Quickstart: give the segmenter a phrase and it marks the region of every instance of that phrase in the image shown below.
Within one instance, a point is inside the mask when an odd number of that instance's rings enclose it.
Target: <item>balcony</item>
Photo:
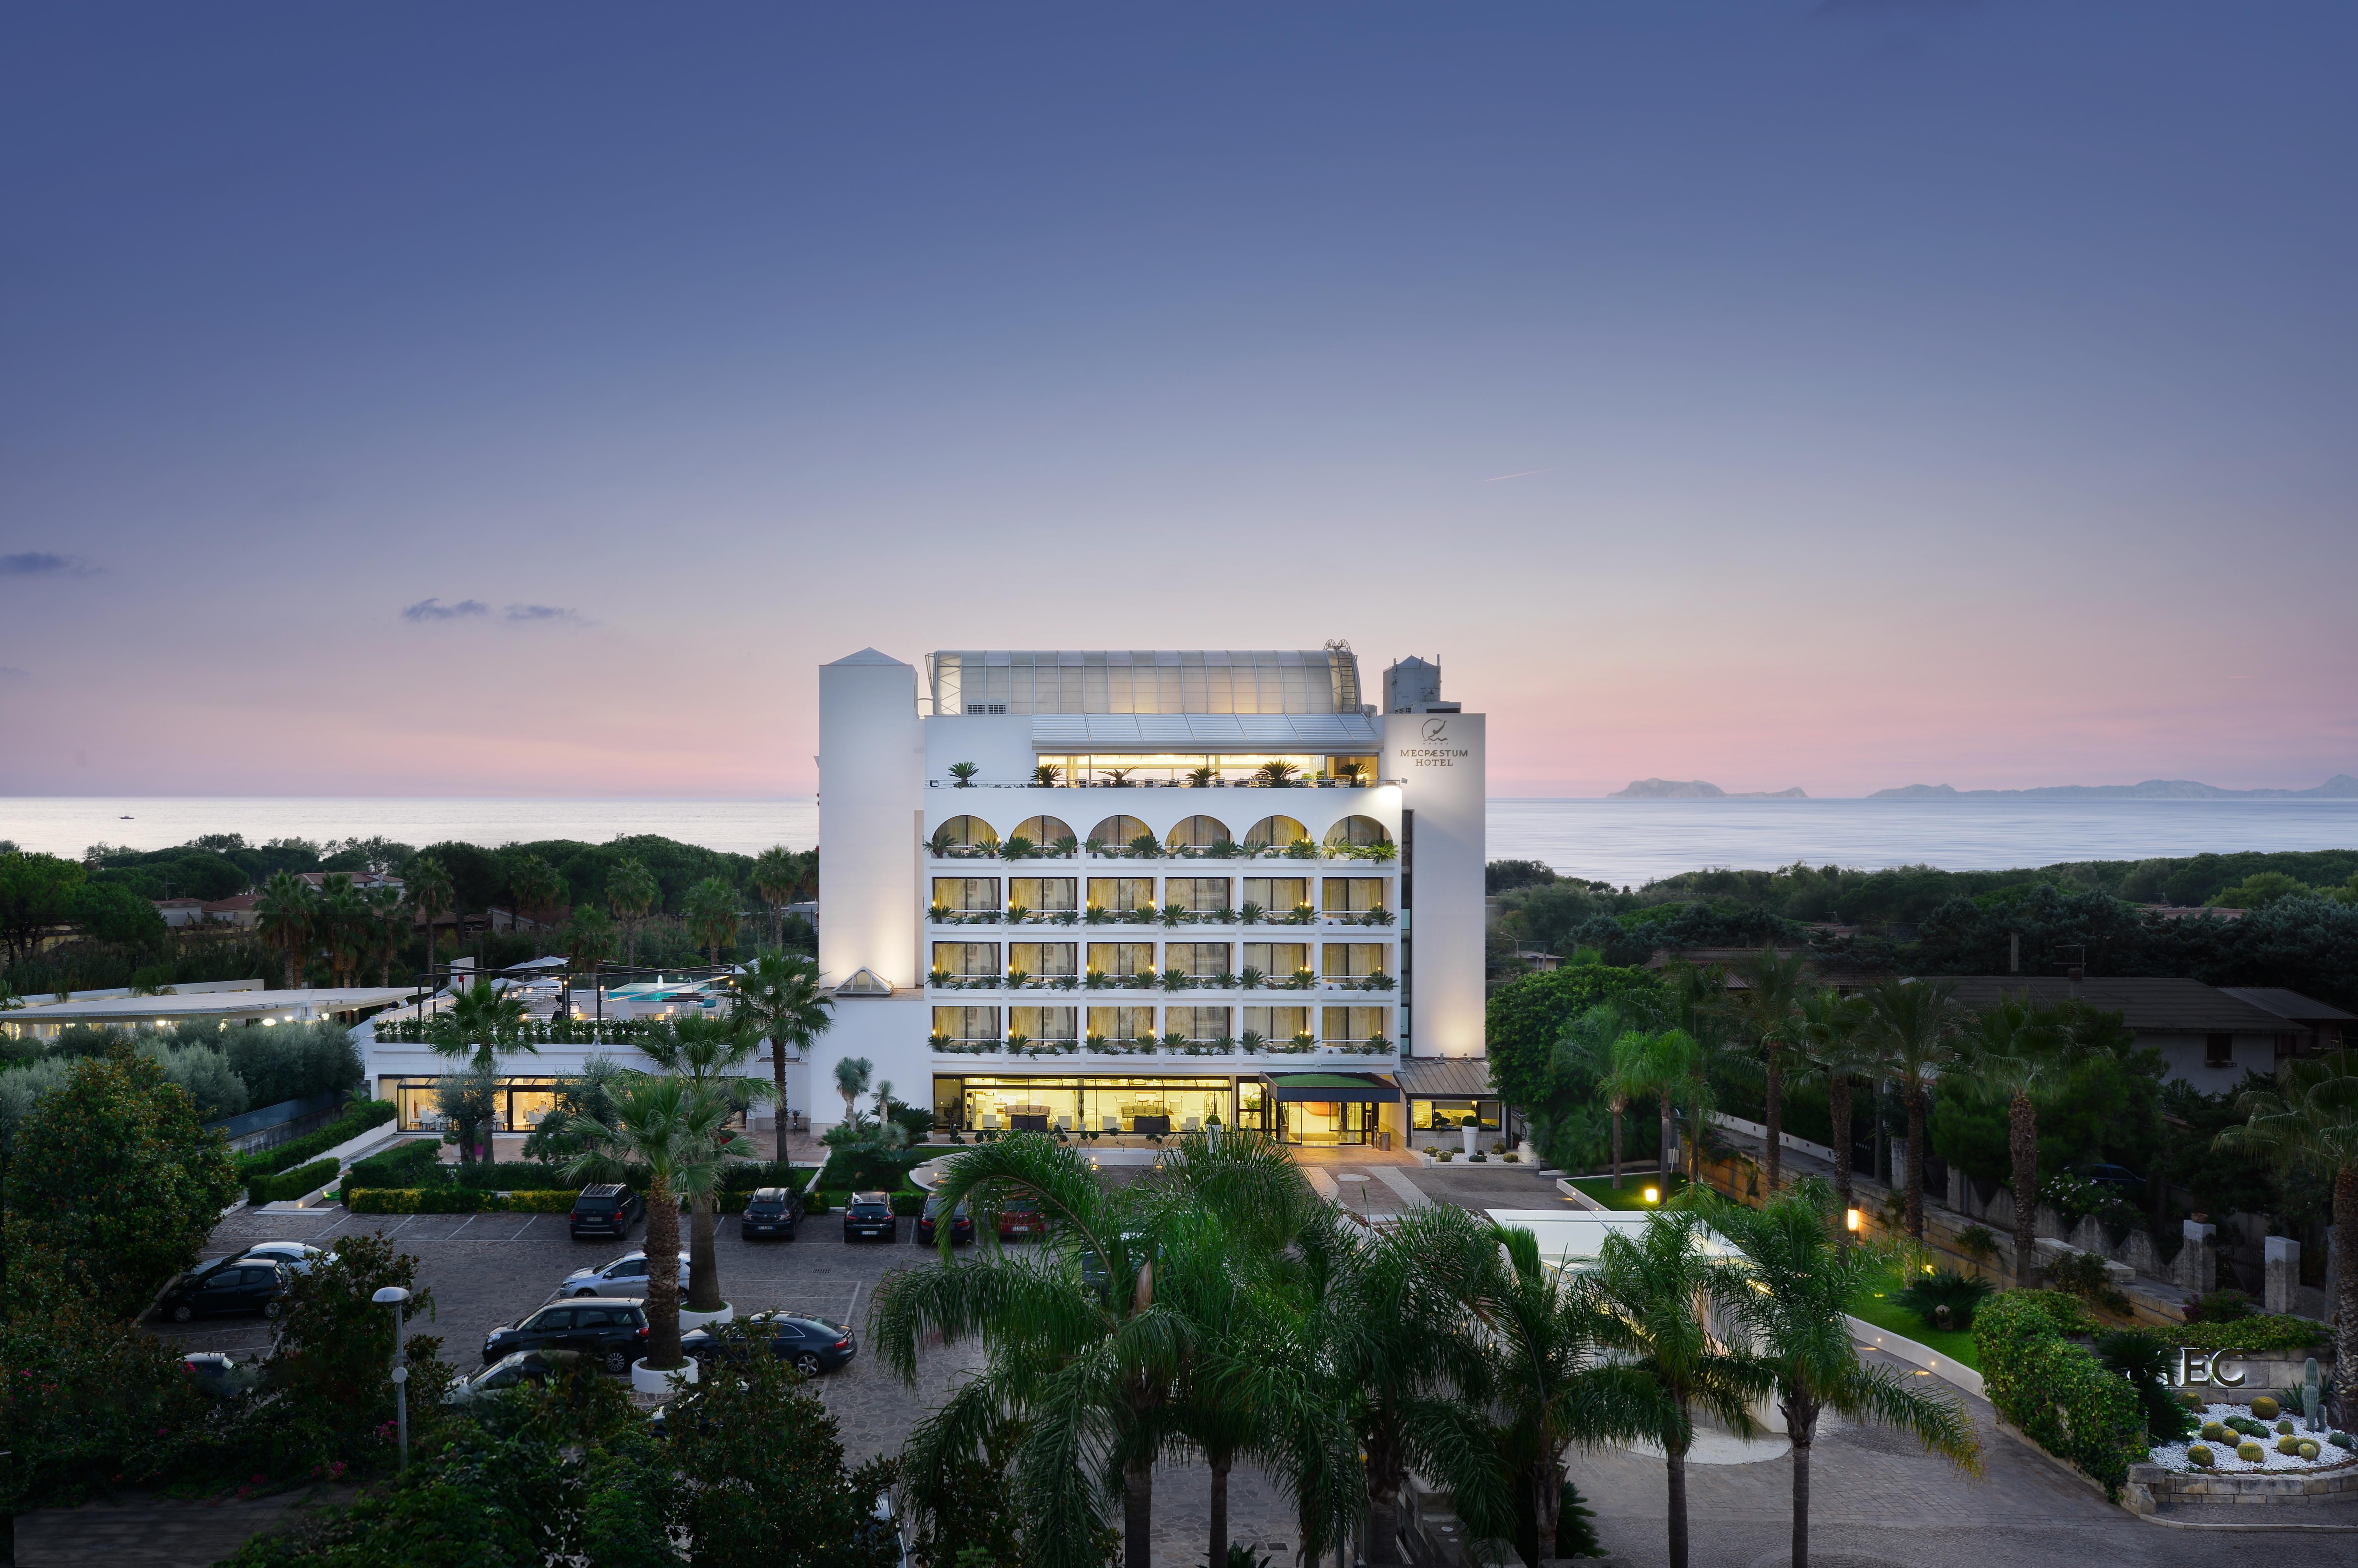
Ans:
[[[1132,1041],[1098,1039],[1037,1041],[1017,1036],[1007,1039],[961,1038],[937,1034],[929,1037],[929,1046],[939,1066],[943,1058],[979,1058],[998,1062],[1051,1059],[1076,1068],[1107,1066],[1144,1057],[1218,1062],[1234,1071],[1261,1064],[1281,1070],[1298,1070],[1309,1064],[1346,1064],[1387,1070],[1397,1063],[1397,1044],[1386,1037],[1320,1041],[1293,1040],[1247,1044],[1239,1039],[1192,1039],[1173,1035]]]
[[[1289,849],[1235,847],[1225,852],[1218,849],[1144,849],[1095,843],[1065,850],[1047,846],[1011,858],[999,846],[926,847],[927,870],[934,874],[970,874],[979,870],[1043,863],[1054,866],[1080,862],[1136,864],[1163,860],[1194,864],[1282,863],[1305,866],[1356,866],[1364,869],[1364,874],[1379,874],[1397,869],[1397,853],[1393,846],[1298,846]]]
[[[1393,993],[1398,988],[1397,979],[1387,973],[1353,977],[1297,975],[1289,978],[1248,979],[1242,975],[1188,976],[1173,971],[1118,976],[1094,973],[1078,976],[967,975],[935,969],[925,978],[928,992],[985,992],[992,996],[1044,992],[1091,997],[1108,994],[1185,994],[1236,1002],[1273,994],[1331,996]]]
[[[990,926],[1106,928],[1141,928],[1243,930],[1274,927],[1335,929],[1384,929],[1397,925],[1397,914],[1382,908],[1363,912],[1322,912],[1305,904],[1285,914],[1230,909],[1195,912],[1170,905],[1121,911],[1093,908],[1076,911],[1036,912],[1017,905],[1005,910],[952,908],[937,904],[927,908],[927,925],[936,928]]]

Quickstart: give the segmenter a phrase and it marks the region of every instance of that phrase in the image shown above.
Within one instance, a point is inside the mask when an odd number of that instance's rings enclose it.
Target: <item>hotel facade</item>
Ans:
[[[836,997],[835,1024],[799,1067],[790,1098],[821,1127],[841,1117],[835,1064],[858,1056],[905,1102],[931,1105],[939,1125],[966,1131],[1026,1128],[1100,1135],[1174,1132],[1219,1123],[1263,1129],[1303,1145],[1397,1142],[1412,1132],[1498,1125],[1484,1065],[1484,719],[1440,700],[1438,666],[1411,658],[1385,671],[1383,695],[1369,694],[1347,644],[1275,651],[942,651],[914,665],[868,648],[820,668],[821,968]]]

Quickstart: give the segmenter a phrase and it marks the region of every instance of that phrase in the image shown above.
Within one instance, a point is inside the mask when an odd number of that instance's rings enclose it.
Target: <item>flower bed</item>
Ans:
[[[2200,1434],[2183,1441],[2153,1444],[2148,1461],[2176,1473],[2247,1475],[2266,1473],[2311,1474],[2358,1465],[2358,1442],[2346,1433],[2329,1432],[2309,1433],[2300,1418],[2259,1422],[2266,1433],[2255,1437],[2244,1431],[2223,1430],[2223,1436],[2205,1437]],[[2200,1419],[2213,1429],[2222,1429],[2228,1419],[2253,1420],[2250,1405],[2212,1402],[2205,1406]],[[2280,1451],[2281,1428],[2289,1425],[2293,1440],[2313,1441],[2318,1451],[2313,1458]],[[2260,1452],[2256,1461],[2241,1455],[2237,1449],[2245,1444],[2255,1444]],[[2204,1465],[2189,1457],[2190,1449],[2206,1450],[2212,1462]],[[2331,1441],[2338,1436],[2353,1445],[2346,1448]]]

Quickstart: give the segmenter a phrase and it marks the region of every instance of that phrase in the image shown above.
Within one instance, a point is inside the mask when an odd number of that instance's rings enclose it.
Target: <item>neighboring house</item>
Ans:
[[[346,878],[354,888],[362,890],[387,889],[398,892],[405,885],[400,878],[371,871],[329,872],[316,871],[297,873],[297,879],[308,884],[315,890],[321,890],[331,876]]]
[[[250,928],[258,925],[259,918],[257,907],[261,900],[261,894],[246,893],[228,899],[210,902],[201,906],[201,922]]]
[[[168,928],[175,928],[199,924],[204,920],[205,902],[189,896],[151,901]]]
[[[2093,1007],[2120,1013],[2141,1044],[2160,1051],[2170,1076],[2212,1094],[2234,1088],[2247,1072],[2273,1074],[2279,1061],[2337,1047],[2353,1014],[2288,991],[2267,988],[2216,988],[2193,979],[2157,978],[2060,978],[2006,975],[1949,979],[1958,1000],[1970,1008],[1986,1006],[2003,995],[2028,994],[2042,1003],[2078,997]]]

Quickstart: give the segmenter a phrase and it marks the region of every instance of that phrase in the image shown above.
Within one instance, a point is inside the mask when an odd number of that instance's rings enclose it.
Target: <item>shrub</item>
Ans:
[[[332,1092],[341,1094],[360,1086],[365,1076],[359,1053],[345,1027],[330,1022],[229,1029],[219,1033],[220,1047],[246,1087],[251,1107],[263,1107]]]
[[[569,1213],[578,1195],[574,1189],[525,1189],[505,1194],[476,1188],[451,1185],[417,1188],[368,1187],[347,1195],[347,1204],[352,1212],[376,1214]]]
[[[2103,1310],[2119,1315],[2125,1315],[2132,1310],[2126,1298],[2112,1282],[2105,1259],[2094,1252],[2067,1252],[2044,1271],[2050,1284]]]
[[[922,1213],[925,1195],[922,1192],[893,1193],[891,1202],[892,1211],[896,1217],[919,1217]]]
[[[1978,1308],[1994,1293],[1994,1286],[1986,1280],[1966,1277],[1953,1271],[1943,1270],[1931,1275],[1919,1275],[1892,1297],[1894,1303],[1915,1315],[1931,1328],[1969,1331]]]
[[[1998,1256],[1999,1249],[1996,1236],[1985,1227],[1976,1224],[1966,1227],[1956,1236],[1957,1249],[1980,1265],[1988,1266]]]
[[[439,1145],[431,1140],[416,1140],[354,1163],[344,1178],[343,1188],[347,1195],[362,1187],[416,1187],[432,1181],[438,1182]]]
[[[2255,1310],[2251,1297],[2239,1290],[2229,1289],[2217,1291],[2197,1298],[2187,1309],[2189,1324],[2201,1323],[2220,1324],[2236,1321],[2252,1315]]]
[[[241,1179],[251,1180],[254,1176],[271,1174],[288,1170],[395,1118],[398,1107],[385,1100],[359,1101],[330,1124],[274,1148],[237,1157],[236,1163]]]
[[[2191,1323],[2170,1331],[2174,1343],[2208,1349],[2248,1352],[2289,1351],[2331,1344],[2331,1329],[2309,1319],[2287,1316],[2255,1316],[2224,1322]]]
[[[2115,1498],[2131,1464],[2146,1457],[2145,1422],[2136,1390],[2124,1379],[2105,1369],[2088,1350],[2064,1338],[2085,1322],[2074,1303],[2069,1320],[2050,1312],[2044,1292],[2013,1292],[1999,1296],[1979,1310],[1973,1333],[1987,1392],[1999,1415],[2042,1447],[2094,1478]]]
[[[2261,1395],[2253,1399],[2250,1405],[2252,1418],[2261,1422],[2270,1422],[2277,1419],[2281,1407],[2274,1398],[2265,1395]]]
[[[2149,1442],[2171,1442],[2182,1439],[2195,1424],[2190,1411],[2170,1391],[2168,1383],[2173,1351],[2160,1336],[2143,1329],[2121,1329],[2105,1334],[2095,1340],[2095,1355],[2107,1369],[2123,1377],[2136,1390]]]
[[[820,1185],[832,1191],[882,1190],[889,1192],[906,1187],[908,1172],[929,1157],[925,1151],[904,1149],[889,1150],[868,1145],[835,1150],[827,1162]]]
[[[248,1202],[256,1206],[268,1203],[299,1198],[316,1188],[325,1185],[336,1174],[340,1162],[332,1158],[323,1158],[286,1173],[252,1177],[247,1184]]]

